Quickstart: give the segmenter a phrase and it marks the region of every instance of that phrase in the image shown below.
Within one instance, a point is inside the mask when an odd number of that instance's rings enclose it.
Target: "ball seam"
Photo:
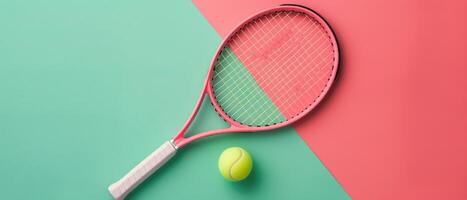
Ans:
[[[238,180],[234,178],[232,174],[232,169],[234,166],[236,164],[241,160],[244,155],[244,153],[241,149],[237,149],[240,151],[240,155],[232,164],[229,169],[229,177],[234,180]]]

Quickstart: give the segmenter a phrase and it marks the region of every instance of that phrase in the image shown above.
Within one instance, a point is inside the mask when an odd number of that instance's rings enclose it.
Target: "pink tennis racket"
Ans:
[[[321,101],[333,82],[337,71],[339,60],[339,54],[336,39],[329,25],[315,12],[302,6],[290,5],[284,5],[262,11],[254,15],[235,28],[221,44],[211,63],[203,89],[192,114],[178,134],[171,140],[166,142],[135,167],[121,179],[109,187],[109,191],[115,199],[124,199],[126,195],[174,156],[177,150],[194,141],[209,136],[228,133],[266,131],[286,126],[296,121],[307,114]],[[232,126],[208,131],[185,138],[185,133],[195,117],[207,93],[215,109],[223,119]]]

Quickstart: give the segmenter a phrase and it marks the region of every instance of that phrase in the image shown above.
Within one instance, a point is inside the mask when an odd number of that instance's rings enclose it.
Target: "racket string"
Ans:
[[[288,82],[284,83],[277,84],[279,85],[279,86],[284,84],[285,85],[290,84],[288,83],[292,81],[296,78],[292,78],[290,79],[282,79],[284,80],[288,80]],[[292,59],[296,54],[298,52],[302,50],[303,49],[300,49],[294,52],[296,53],[293,55],[292,54]],[[288,72],[291,74],[298,74],[300,73],[295,73],[295,71]],[[291,102],[279,101],[280,102],[286,103],[290,103]],[[279,70],[277,70],[279,68],[275,68],[276,70],[277,71],[282,72]],[[269,71],[265,73],[270,73],[270,71]],[[297,64],[300,65],[304,63],[299,63],[301,64]],[[288,75],[286,74],[280,74],[283,75]],[[277,88],[273,88],[271,89],[275,89]],[[292,105],[294,104],[290,104],[288,105]],[[274,72],[275,71],[271,72],[274,73]],[[313,88],[313,87],[314,86],[310,87]],[[255,113],[250,113],[253,114]],[[272,69],[271,67],[270,69]],[[295,69],[297,69],[296,67]],[[284,94],[283,92],[282,94]],[[259,110],[261,110],[260,108]],[[264,110],[263,112],[265,112]],[[280,97],[279,98],[280,100]]]
[[[273,107],[275,105],[271,104],[266,103],[269,101],[265,101],[261,106],[262,109],[258,109],[263,111],[263,107],[265,105],[269,106],[268,107],[264,108],[264,110],[267,110],[268,108],[269,107]],[[241,111],[246,105],[246,104],[241,107],[242,108],[236,109],[236,112],[230,114],[233,116],[235,116],[237,112]],[[243,94],[244,93],[249,90],[242,90],[239,85],[236,85],[234,89],[239,90],[241,90]],[[249,93],[247,97],[242,99],[244,100],[242,101],[248,100],[252,94],[257,95],[258,89],[256,93]],[[270,116],[267,116],[267,120],[268,119],[271,121],[278,121],[275,119],[271,119]],[[230,109],[229,108],[229,105],[225,105],[223,108],[226,110]],[[282,29],[289,26],[289,23],[287,23],[286,26],[282,26],[281,30]],[[234,55],[236,55],[231,53],[230,52],[229,56]],[[269,32],[265,34],[268,34],[274,31],[269,31]],[[246,118],[250,118],[252,116],[247,116]],[[246,77],[243,77],[239,79],[241,80]],[[241,115],[237,117],[240,118],[243,116]],[[227,90],[231,92],[234,90]],[[299,23],[295,23],[295,27],[297,24]],[[242,56],[236,56],[240,58]],[[236,77],[234,76],[231,76],[228,78],[232,77]],[[237,102],[235,103],[240,103],[241,105],[241,102]],[[225,83],[226,83],[226,81],[222,82]],[[222,99],[218,100],[221,101],[222,101]],[[274,32],[278,32],[280,31],[276,31]],[[241,46],[244,44],[240,44]],[[246,74],[244,75],[248,75],[250,74]],[[227,95],[223,97],[225,98]],[[255,113],[253,111],[253,113],[252,115]],[[256,45],[253,46],[256,47]],[[247,59],[248,58],[244,59],[245,60]],[[230,106],[232,104],[231,102]],[[263,113],[259,114],[262,115],[262,114]],[[258,29],[261,30],[263,29]],[[244,62],[245,63],[246,61],[244,61]],[[221,87],[220,85],[219,88]],[[217,94],[220,95],[222,94]]]
[[[222,85],[217,86],[217,88],[222,91],[234,91],[232,90],[222,90]],[[227,77],[227,78],[231,79],[235,79],[232,77],[235,77],[237,74],[232,74],[232,75]],[[214,82],[216,83],[223,82],[224,84],[227,82],[220,79],[219,82]],[[244,58],[246,59],[243,59],[245,64],[248,60],[248,58]],[[236,56],[236,55],[232,53],[230,54],[228,55],[230,56]],[[244,76],[239,78],[240,80],[245,78],[245,74]],[[241,55],[237,55],[237,57],[241,58],[243,56]],[[262,61],[261,59],[257,59],[256,61]],[[277,49],[280,50],[289,50],[287,49]],[[220,96],[222,96],[222,94],[220,93],[217,94]],[[251,65],[255,64],[254,62],[252,63],[249,64]],[[222,68],[224,69],[225,70],[227,66],[226,66]],[[239,89],[237,88],[239,87],[235,88],[233,89]],[[238,73],[238,71],[236,72]],[[219,73],[221,73],[220,71]],[[246,75],[248,75],[247,73]],[[229,87],[228,85],[227,87]]]
[[[333,69],[334,53],[332,41],[324,27],[312,17],[304,13],[292,11],[283,11],[261,16],[243,26],[237,33],[232,36],[219,54],[212,78],[212,84],[214,97],[224,113],[237,122],[251,126],[267,126],[287,121],[300,113],[312,104],[319,97],[327,83],[325,79],[330,76]],[[260,89],[252,90],[250,84],[258,85]],[[268,98],[263,98],[265,92]],[[276,110],[280,110],[279,116]]]
[[[247,40],[243,41],[243,43],[241,44],[236,44],[238,43],[236,39],[237,39],[239,34],[240,36],[244,31],[249,30],[248,28],[244,28],[240,30],[239,33],[235,34],[231,40],[230,39],[229,44],[232,44],[236,46],[236,48],[243,48],[245,44],[251,40],[251,38],[255,38],[255,34],[259,32],[257,30],[255,33],[251,34],[251,37]],[[231,56],[241,57],[244,55],[250,53],[245,51],[243,55],[241,54],[237,55],[233,54],[228,55]],[[227,68],[224,68],[224,70],[218,71],[218,72],[214,74],[214,77],[221,75],[222,71],[223,71]],[[226,59],[218,59],[218,64],[222,64],[225,60]],[[255,47],[257,50],[257,46],[253,44],[254,45],[250,45],[250,47]],[[272,30],[271,29],[268,33],[272,32]],[[253,23],[257,24],[255,20]],[[261,22],[261,19],[258,20]],[[261,30],[260,28],[259,30]],[[216,64],[217,66],[217,63]]]
[[[269,20],[268,19],[268,21],[269,21]]]

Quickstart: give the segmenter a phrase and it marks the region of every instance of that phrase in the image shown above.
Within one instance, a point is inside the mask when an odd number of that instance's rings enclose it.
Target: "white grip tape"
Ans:
[[[169,141],[167,141],[151,154],[147,157],[141,162],[122,178],[114,184],[110,185],[108,189],[112,195],[116,200],[121,200],[125,198],[127,194],[131,192],[135,188],[158,169],[174,156],[176,152],[175,146]]]

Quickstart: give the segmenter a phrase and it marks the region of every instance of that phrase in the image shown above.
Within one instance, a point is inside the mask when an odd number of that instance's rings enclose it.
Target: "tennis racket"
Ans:
[[[171,140],[166,142],[135,167],[126,175],[108,188],[114,198],[120,200],[174,156],[177,150],[194,141],[209,136],[227,133],[231,133],[265,131],[286,126],[296,121],[311,111],[323,98],[331,86],[336,75],[339,61],[339,53],[336,39],[332,30],[322,17],[315,12],[305,7],[294,5],[282,5],[259,12],[243,22],[232,31],[221,44],[212,60],[203,89],[192,114],[178,134]],[[185,137],[185,133],[197,114],[205,96],[209,97],[215,109],[224,120],[229,123],[231,127],[212,130]]]

